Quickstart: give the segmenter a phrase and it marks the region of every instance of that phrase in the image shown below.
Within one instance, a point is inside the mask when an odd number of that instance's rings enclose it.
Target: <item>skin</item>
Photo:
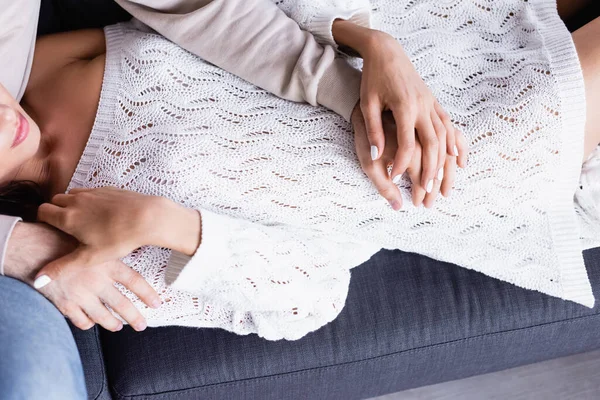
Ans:
[[[362,161],[363,168],[374,183],[380,194],[388,200],[394,209],[400,209],[402,202],[400,191],[393,181],[401,176],[414,162],[414,158],[418,157],[422,169],[417,181],[413,181],[413,202],[417,207],[422,203],[425,195],[421,196],[420,192],[427,193],[427,197],[435,199],[439,191],[441,170],[447,169],[447,157],[458,156],[458,166],[465,168],[468,149],[464,140],[456,140],[462,134],[454,128],[449,116],[437,101],[412,64],[399,42],[387,33],[358,26],[348,21],[335,20],[332,27],[332,33],[337,43],[352,48],[363,58],[363,74],[361,84],[361,100],[355,111],[357,115],[353,115],[353,121],[364,120],[369,146],[364,148],[357,147],[359,160],[366,160],[366,151],[375,148],[377,156],[372,160],[374,164],[386,153],[386,135],[382,122],[382,111],[389,110],[394,117],[396,137],[392,138],[395,149],[391,174],[375,165],[370,168]],[[424,205],[431,208],[433,201],[427,200]],[[412,180],[415,174],[409,174]]]
[[[55,257],[64,256],[49,264],[43,273],[52,275],[53,282],[40,291],[51,300],[78,326],[85,329],[97,322],[109,330],[118,330],[123,325],[107,311],[102,302],[110,305],[138,330],[145,328],[145,323],[127,301],[115,293],[96,289],[110,287],[115,282],[122,282],[150,306],[154,306],[155,295],[135,272],[113,260],[120,254],[142,244],[164,245],[191,255],[201,240],[200,216],[162,199],[113,189],[103,189],[95,191],[85,190],[54,197],[51,205],[42,206],[41,219],[71,234],[77,241],[55,239],[69,237],[38,224],[18,224],[9,242],[5,270],[7,274],[30,282],[40,267]],[[104,60],[104,42],[100,30],[45,38],[39,41],[30,83],[21,107],[0,88],[0,137],[14,137],[17,111],[28,117],[31,129],[28,139],[15,148],[10,148],[11,139],[0,141],[1,182],[13,179],[29,179],[41,184],[50,196],[64,191],[80,156],[92,126],[100,90]],[[573,34],[584,72],[589,114],[586,125],[585,152],[586,157],[600,141],[599,114],[592,112],[600,107],[600,18]],[[364,156],[371,143],[364,121],[358,112],[353,115],[356,128],[356,144],[362,166],[369,165],[371,177],[382,173],[384,166],[396,159],[398,130],[384,113],[382,121],[392,129],[384,129],[385,148],[376,161]],[[118,212],[126,215],[133,231],[125,231],[136,239],[119,246],[120,234],[99,235],[119,220]],[[45,245],[41,249],[53,247],[47,255],[37,251],[31,258],[23,257],[22,245],[24,240],[41,243],[52,237],[57,246]],[[420,156],[423,152],[416,139],[413,157],[406,167],[411,179],[418,184],[422,179]],[[435,184],[443,193],[450,188],[443,181],[453,182],[452,172],[456,167],[456,156],[446,156],[444,179]],[[160,225],[167,234],[163,237],[148,237],[145,233],[151,219],[155,226]],[[135,206],[132,210],[121,207],[101,208],[110,201]],[[170,234],[186,233],[175,242]],[[169,224],[169,220],[180,221],[177,229]],[[84,214],[91,218],[78,224]],[[114,237],[114,241],[102,242],[107,237]],[[458,133],[454,140],[462,140]],[[132,196],[123,202],[123,196]]]

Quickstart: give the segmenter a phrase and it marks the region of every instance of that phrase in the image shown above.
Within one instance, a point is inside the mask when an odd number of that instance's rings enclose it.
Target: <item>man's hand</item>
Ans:
[[[90,329],[96,322],[106,329],[112,331],[119,331],[123,325],[107,308],[108,305],[113,312],[129,323],[135,330],[140,331],[145,330],[147,323],[139,310],[115,287],[115,283],[119,283],[136,295],[150,307],[157,308],[161,306],[161,300],[157,293],[141,275],[119,260],[111,261],[100,264],[93,262],[86,251],[85,246],[81,245],[74,251],[50,263],[38,273],[34,286],[58,308],[73,324],[81,329]]]
[[[144,319],[136,308],[114,286],[114,282],[119,282],[136,294],[151,307],[156,308],[160,306],[160,297],[139,274],[118,260],[106,262],[102,264],[90,264],[91,259],[85,253],[74,238],[48,225],[41,223],[27,223],[19,222],[14,228],[6,250],[4,271],[7,276],[23,281],[33,286],[35,280],[47,270],[49,275],[41,281],[46,283],[46,287],[39,289],[64,315],[71,319],[74,325],[82,329],[90,329],[96,321],[109,330],[115,330],[121,326],[120,321],[110,314],[102,302],[106,303],[135,329],[142,330],[146,324]],[[52,279],[56,281],[49,285]]]

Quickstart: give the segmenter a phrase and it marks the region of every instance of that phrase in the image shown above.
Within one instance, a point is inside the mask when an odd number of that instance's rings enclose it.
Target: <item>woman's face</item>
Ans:
[[[40,131],[38,126],[25,112],[19,104],[4,87],[0,83],[0,182],[4,183],[13,179],[21,166],[35,155],[38,150],[40,141]]]

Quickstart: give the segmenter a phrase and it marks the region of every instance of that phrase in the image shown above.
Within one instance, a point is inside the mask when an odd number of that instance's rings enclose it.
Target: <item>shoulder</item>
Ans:
[[[0,81],[9,91],[16,98],[20,97],[26,80],[31,62],[37,27],[37,23],[40,10],[40,0],[21,0],[17,1],[3,1],[0,17],[0,60],[10,60],[8,63],[4,61],[0,64]]]

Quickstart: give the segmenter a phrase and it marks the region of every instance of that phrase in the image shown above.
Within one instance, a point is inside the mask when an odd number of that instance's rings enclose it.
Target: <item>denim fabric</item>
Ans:
[[[454,265],[438,262],[422,256],[396,251],[382,251],[365,264],[353,270],[350,290],[345,309],[335,321],[297,341],[268,342],[253,335],[240,336],[216,329],[159,328],[137,333],[128,328],[117,334],[101,333],[111,391],[117,399],[150,398],[305,399],[309,398],[358,399],[488,372],[600,348],[600,306],[592,309],[512,285]],[[600,300],[600,247],[584,253],[595,294]]]
[[[0,340],[0,397],[4,400],[20,399],[69,400],[85,399],[87,397],[81,361],[74,341],[65,319],[59,311],[39,293],[27,285],[11,278],[0,276]]]

